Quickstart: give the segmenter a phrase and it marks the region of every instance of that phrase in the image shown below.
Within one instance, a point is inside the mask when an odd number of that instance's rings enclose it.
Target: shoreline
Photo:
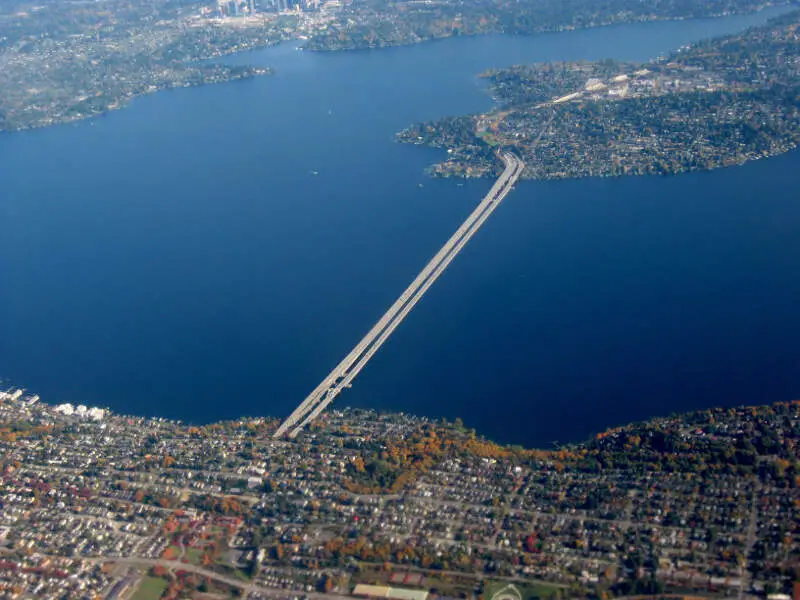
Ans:
[[[350,415],[372,415],[379,420],[408,419],[431,425],[470,431],[480,439],[490,442],[500,448],[511,449],[517,448],[529,452],[548,452],[580,447],[590,441],[602,439],[610,434],[665,420],[685,418],[708,413],[753,410],[777,406],[800,405],[800,399],[786,399],[763,404],[740,404],[731,406],[713,405],[677,413],[663,414],[652,414],[644,418],[609,426],[604,430],[596,430],[585,439],[561,443],[557,439],[549,443],[556,448],[527,447],[517,443],[495,442],[459,417],[450,420],[444,417],[435,417],[403,411],[348,406],[334,407],[320,414],[319,418],[298,436],[276,437],[274,441],[283,444],[304,443],[308,437],[313,438],[317,430],[328,426],[329,421],[338,422]],[[78,422],[102,424],[109,421],[145,424],[152,423],[186,429],[202,429],[254,423],[264,427],[269,440],[284,420],[273,415],[241,415],[235,418],[200,422],[176,418],[118,412],[107,406],[90,406],[68,402],[54,404],[44,400],[37,394],[28,393],[27,389],[9,386],[7,381],[0,380],[5,390],[0,387],[0,406],[14,406],[45,417]]]
[[[270,67],[253,68],[250,73],[220,81],[203,82],[180,85],[169,85],[159,86],[154,89],[149,90],[119,99],[111,105],[97,112],[87,114],[83,114],[43,123],[33,123],[27,126],[23,127],[5,129],[0,126],[0,136],[36,131],[44,129],[77,123],[107,116],[115,112],[129,108],[130,103],[137,99],[168,91],[205,86],[236,82],[247,81],[255,78],[274,75],[274,70]],[[229,56],[236,53],[232,53],[224,56]]]
[[[356,52],[391,49],[409,47],[460,37],[467,38],[498,35],[508,36],[532,37],[544,34],[553,34],[582,31],[612,27],[622,27],[629,25],[668,22],[678,22],[694,20],[714,20],[756,14],[770,9],[787,8],[797,5],[795,0],[781,0],[777,2],[766,2],[750,10],[716,13],[708,15],[696,16],[661,17],[655,16],[626,20],[612,21],[579,27],[566,25],[558,27],[527,32],[490,31],[470,33],[450,33],[442,36],[426,37],[405,41],[391,42],[381,45],[371,45],[348,47],[317,48],[302,46],[303,51],[324,53]],[[310,39],[304,41],[314,41]]]
[[[487,112],[418,123],[396,134],[397,141],[447,150],[448,158],[429,167],[428,172],[436,177],[483,177],[495,175],[497,167],[490,154],[496,146],[513,148],[527,164],[521,180],[555,180],[636,175],[673,175],[724,168],[788,153],[800,146],[800,109],[797,104],[797,50],[794,30],[800,22],[800,10],[794,9],[737,34],[705,39],[646,62],[630,63],[611,60],[537,63],[494,69],[478,76],[487,79],[496,105]],[[543,141],[533,148],[532,140]]]
[[[299,30],[288,36],[264,42],[257,42],[245,48],[230,50],[222,50],[186,63],[182,66],[190,67],[194,64],[206,63],[210,66],[224,67],[224,63],[214,63],[216,59],[244,55],[250,52],[263,50],[288,41],[303,41],[300,46],[304,51],[333,54],[340,52],[376,51],[387,49],[409,47],[459,37],[477,37],[499,35],[526,37],[534,37],[541,34],[554,34],[640,24],[697,20],[714,20],[758,14],[766,10],[787,8],[796,5],[790,0],[777,2],[766,2],[748,10],[726,12],[709,15],[681,17],[661,17],[657,16],[601,23],[578,27],[569,26],[526,32],[487,31],[465,34],[451,33],[447,35],[420,38],[401,43],[391,43],[383,45],[331,48],[319,48],[309,47],[309,42],[313,42],[314,37],[308,37]],[[216,80],[179,85],[158,84],[156,88],[131,95],[115,97],[109,105],[95,112],[59,118],[46,122],[33,122],[27,125],[15,127],[3,127],[0,122],[0,135],[45,129],[49,127],[73,123],[107,115],[126,108],[134,99],[165,91],[187,87],[196,87],[249,79],[255,77],[274,74],[273,67],[256,67],[244,64],[241,69],[251,69],[255,72]],[[529,179],[523,174],[522,179]]]

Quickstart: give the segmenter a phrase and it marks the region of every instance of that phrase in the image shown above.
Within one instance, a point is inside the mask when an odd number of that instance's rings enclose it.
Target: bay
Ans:
[[[119,412],[177,418],[197,423],[248,415],[286,415],[354,345],[482,197],[491,182],[428,180],[422,170],[442,154],[393,142],[393,133],[413,122],[490,108],[492,102],[476,74],[489,67],[532,61],[607,58],[645,60],[700,38],[739,30],[780,11],[719,19],[640,24],[536,36],[458,38],[381,51],[323,54],[296,51],[294,42],[226,60],[275,67],[274,77],[163,93],[136,100],[126,110],[78,124],[0,136],[0,222],[4,231],[0,263],[0,377],[39,393],[48,401],[106,405]],[[731,169],[684,176],[521,183],[337,403],[455,418],[500,441],[537,445],[579,439],[607,426],[687,409],[792,399],[800,393],[800,321],[795,308],[800,300],[800,215],[796,179],[800,156],[797,152]]]

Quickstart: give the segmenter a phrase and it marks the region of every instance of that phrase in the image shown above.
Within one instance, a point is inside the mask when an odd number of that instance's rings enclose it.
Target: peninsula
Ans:
[[[234,66],[215,61],[218,57],[296,39],[312,50],[332,50],[407,44],[444,36],[480,33],[527,33],[655,19],[676,19],[756,11],[772,4],[767,0],[649,0],[633,3],[621,0],[603,3],[600,8],[586,0],[572,0],[568,5],[554,0],[521,4],[504,0],[438,0],[434,2],[386,2],[379,0],[109,0],[98,3],[69,0],[11,0],[0,3],[0,132],[34,128],[91,117],[125,106],[132,98],[158,90],[241,79],[268,73],[270,69],[248,65]]]
[[[612,61],[521,65],[484,73],[498,102],[494,109],[484,114],[448,118],[412,126],[398,135],[401,141],[448,149],[448,160],[430,168],[434,175],[468,177],[495,176],[501,168],[493,153],[497,145],[513,149],[526,164],[522,178],[540,179],[676,173],[729,166],[786,152],[800,144],[800,11],[793,11],[740,34],[700,42],[642,65]]]

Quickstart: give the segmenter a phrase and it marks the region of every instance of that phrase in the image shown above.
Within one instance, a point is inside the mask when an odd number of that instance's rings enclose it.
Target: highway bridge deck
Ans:
[[[510,151],[499,154],[505,165],[505,169],[481,202],[381,318],[353,349],[322,381],[279,427],[274,435],[279,438],[288,432],[290,437],[294,437],[326,408],[344,388],[350,387],[353,380],[404,319],[476,232],[512,189],[524,168],[524,163]]]

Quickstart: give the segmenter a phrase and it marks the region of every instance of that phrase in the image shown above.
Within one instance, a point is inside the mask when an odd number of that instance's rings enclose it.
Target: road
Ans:
[[[301,595],[307,597],[311,600],[352,600],[351,596],[300,591],[288,589],[263,587],[237,578],[224,575],[197,565],[162,559],[132,558],[83,558],[84,561],[98,564],[109,563],[139,568],[139,569],[160,566],[171,571],[187,571],[220,582],[241,590],[245,596],[254,595],[281,600]]]
[[[758,520],[758,507],[761,491],[761,483],[757,480],[751,499],[751,509],[749,515],[749,519],[746,536],[745,545],[743,552],[743,563],[739,565],[740,584],[737,596],[737,600],[743,600],[750,583],[751,572],[748,566],[751,554],[757,540]]]
[[[350,387],[353,380],[409,313],[510,191],[524,169],[524,163],[511,152],[500,154],[506,168],[481,202],[381,318],[353,349],[320,383],[278,428],[274,435],[280,437],[289,432],[290,437],[294,437],[327,407],[343,389]]]

